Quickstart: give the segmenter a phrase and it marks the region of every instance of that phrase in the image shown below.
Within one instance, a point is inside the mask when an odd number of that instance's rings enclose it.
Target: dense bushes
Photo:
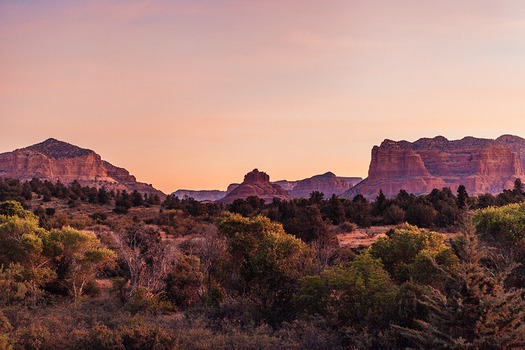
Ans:
[[[77,214],[77,208],[55,207],[50,203],[34,209],[38,217],[13,200],[0,203],[0,349],[273,349],[373,349],[438,348],[507,349],[523,346],[525,303],[521,297],[525,272],[514,264],[525,262],[525,207],[521,204],[479,210],[473,215],[480,242],[472,234],[448,236],[409,224],[398,225],[370,246],[354,250],[339,247],[334,240],[334,233],[353,230],[356,224],[397,224],[408,219],[430,227],[469,227],[467,212],[476,202],[462,191],[456,197],[448,188],[417,197],[401,191],[396,198],[388,199],[380,193],[372,203],[361,196],[348,200],[314,194],[309,198],[285,202],[277,200],[267,204],[255,198],[238,201],[228,209],[237,213],[221,212],[221,206],[171,197],[159,208],[132,208],[141,203],[136,194],[129,194],[131,214],[113,214],[110,207],[88,206],[92,212]],[[66,196],[62,202],[69,201],[72,192],[81,199],[84,190],[75,184],[68,193],[59,184],[50,195]],[[61,218],[67,223],[85,218],[89,232],[60,226]]]

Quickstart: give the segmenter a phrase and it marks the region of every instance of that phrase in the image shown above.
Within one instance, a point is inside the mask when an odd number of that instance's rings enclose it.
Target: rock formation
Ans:
[[[83,186],[105,187],[109,190],[126,190],[130,192],[136,190],[142,193],[157,194],[162,197],[166,195],[147,184],[138,182],[135,177],[129,174],[127,170],[115,166],[103,160],[93,151],[79,147],[51,138],[44,142],[10,152],[0,154],[0,177],[6,177],[17,178],[21,180],[30,180],[34,178],[56,182],[70,183],[76,180]]]
[[[272,182],[272,183],[280,186],[289,192],[292,191],[299,181],[280,180]]]
[[[345,178],[337,177],[333,172],[327,172],[327,173],[302,180],[296,182],[295,186],[289,191],[290,195],[294,198],[309,198],[312,192],[317,191],[323,193],[325,198],[329,198],[334,194],[339,195],[346,191],[363,179],[359,178]]]
[[[270,183],[270,179],[267,174],[256,169],[246,174],[242,183],[233,189],[223,198],[218,201],[225,203],[231,203],[236,199],[245,199],[250,196],[256,196],[262,199],[266,202],[271,202],[273,198],[277,198],[285,200],[289,200],[291,198],[286,190],[279,185]]]
[[[339,195],[363,180],[359,177],[339,177],[330,172],[321,175],[317,175],[307,179],[294,181],[282,180],[271,182],[272,185],[278,185],[287,191],[291,198],[309,198],[311,193],[315,191],[322,192],[327,199],[334,194]],[[241,185],[237,183],[233,183],[228,186],[226,191],[214,190],[178,190],[172,194],[182,198],[185,196],[191,197],[199,201],[208,201],[206,200],[216,201],[226,196]]]
[[[238,183],[233,183],[231,184],[227,187],[226,194],[229,194],[231,192],[241,184]]]
[[[507,188],[512,188],[515,178],[522,177],[525,166],[525,140],[515,136],[505,135],[496,140],[467,137],[460,140],[450,141],[441,136],[433,138],[424,138],[414,142],[385,140],[380,146],[374,146],[372,150],[372,157],[367,178],[357,185],[344,193],[344,197],[351,198],[357,194],[361,194],[369,198],[374,198],[381,188],[386,196],[394,196],[402,189],[415,194],[425,194],[431,192],[435,188],[450,187],[454,192],[459,185],[464,185],[470,194],[498,193]]]

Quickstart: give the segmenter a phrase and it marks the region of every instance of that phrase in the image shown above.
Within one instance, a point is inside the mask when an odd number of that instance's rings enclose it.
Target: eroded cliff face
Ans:
[[[394,196],[402,189],[415,194],[425,194],[430,192],[435,188],[439,189],[446,187],[456,190],[459,185],[464,185],[470,194],[498,193],[507,188],[512,188],[515,179],[523,176],[525,153],[525,140],[514,136],[506,136],[495,140],[467,137],[460,140],[450,141],[441,136],[434,138],[424,138],[414,142],[385,140],[380,146],[374,146],[369,171],[369,176],[353,188],[344,193],[344,197],[353,198],[357,193],[373,199],[381,188],[386,196]]]
[[[262,199],[266,202],[271,202],[275,197],[284,200],[290,200],[291,198],[286,190],[279,185],[270,183],[270,179],[267,174],[256,169],[255,169],[244,176],[244,180],[241,184],[234,188],[223,198],[219,201],[225,203],[231,203],[236,199],[245,199],[250,196],[256,196]]]
[[[36,178],[55,182],[70,183],[76,180],[83,186],[105,187],[109,190],[123,190],[132,191],[136,189],[140,192],[156,194],[164,196],[162,192],[157,190],[150,185],[138,182],[126,169],[116,167],[104,160],[92,150],[85,149],[54,139],[49,139],[41,143],[14,151],[0,154],[0,176],[29,180]]]

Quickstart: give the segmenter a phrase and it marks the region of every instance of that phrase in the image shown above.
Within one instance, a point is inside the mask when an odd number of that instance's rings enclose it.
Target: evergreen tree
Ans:
[[[382,216],[388,204],[387,199],[382,190],[381,188],[373,204],[372,210],[372,214],[376,216]]]
[[[513,192],[515,198],[515,202],[522,202],[525,198],[524,186],[520,178],[517,178],[514,183],[514,188],[512,192]]]
[[[473,233],[467,233],[457,239],[454,243],[455,250],[461,262],[458,268],[451,271],[442,270],[447,280],[445,287],[441,290],[429,287],[428,292],[421,297],[419,301],[429,315],[425,319],[416,320],[417,327],[405,327],[393,326],[416,347],[420,349],[482,349],[486,350],[495,349],[516,349],[525,347],[525,302],[521,295],[521,290],[506,289],[504,283],[510,271],[494,271],[483,265],[483,261],[487,258],[483,250],[478,247],[477,238]]]
[[[331,221],[333,225],[338,225],[344,222],[346,218],[345,215],[345,210],[343,205],[338,197],[334,193],[327,202],[326,201],[321,210],[323,216]]]
[[[98,203],[104,205],[104,204],[108,204],[110,200],[110,196],[108,192],[106,191],[105,187],[103,187],[98,190],[97,197]]]
[[[144,205],[144,200],[141,193],[140,193],[136,190],[134,190],[131,195],[131,197],[132,205],[135,207]]]
[[[460,185],[458,188],[457,193],[458,193],[457,200],[457,204],[459,209],[465,209],[468,203],[468,198],[469,198],[468,194],[464,185]]]

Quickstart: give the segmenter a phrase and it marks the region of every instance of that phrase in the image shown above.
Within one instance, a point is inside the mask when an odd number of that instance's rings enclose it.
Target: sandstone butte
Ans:
[[[109,190],[125,190],[129,192],[136,190],[144,194],[158,194],[161,198],[166,197],[164,193],[156,189],[151,185],[139,182],[125,169],[117,167],[101,159],[100,155],[91,150],[79,147],[51,138],[43,142],[31,146],[0,154],[0,177],[16,178],[22,180],[29,180],[36,178],[54,182],[58,181],[67,184],[76,180],[83,186],[104,187]]]
[[[223,198],[218,201],[220,202],[228,204],[233,202],[236,199],[245,199],[250,196],[256,196],[262,199],[266,202],[270,202],[275,198],[286,200],[290,200],[291,198],[287,191],[279,185],[271,183],[269,175],[256,169],[245,175],[244,180],[241,184],[234,188]]]
[[[402,189],[417,195],[430,193],[433,189],[448,187],[455,192],[460,184],[465,186],[469,194],[499,193],[504,189],[512,188],[516,178],[523,178],[525,166],[525,139],[510,135],[503,135],[495,140],[470,137],[466,137],[460,140],[449,141],[445,137],[423,138],[414,142],[385,140],[378,146],[373,146],[371,161],[367,178],[344,193],[343,197],[352,198],[359,193],[370,199],[375,198],[381,188],[386,196],[393,197]]]

